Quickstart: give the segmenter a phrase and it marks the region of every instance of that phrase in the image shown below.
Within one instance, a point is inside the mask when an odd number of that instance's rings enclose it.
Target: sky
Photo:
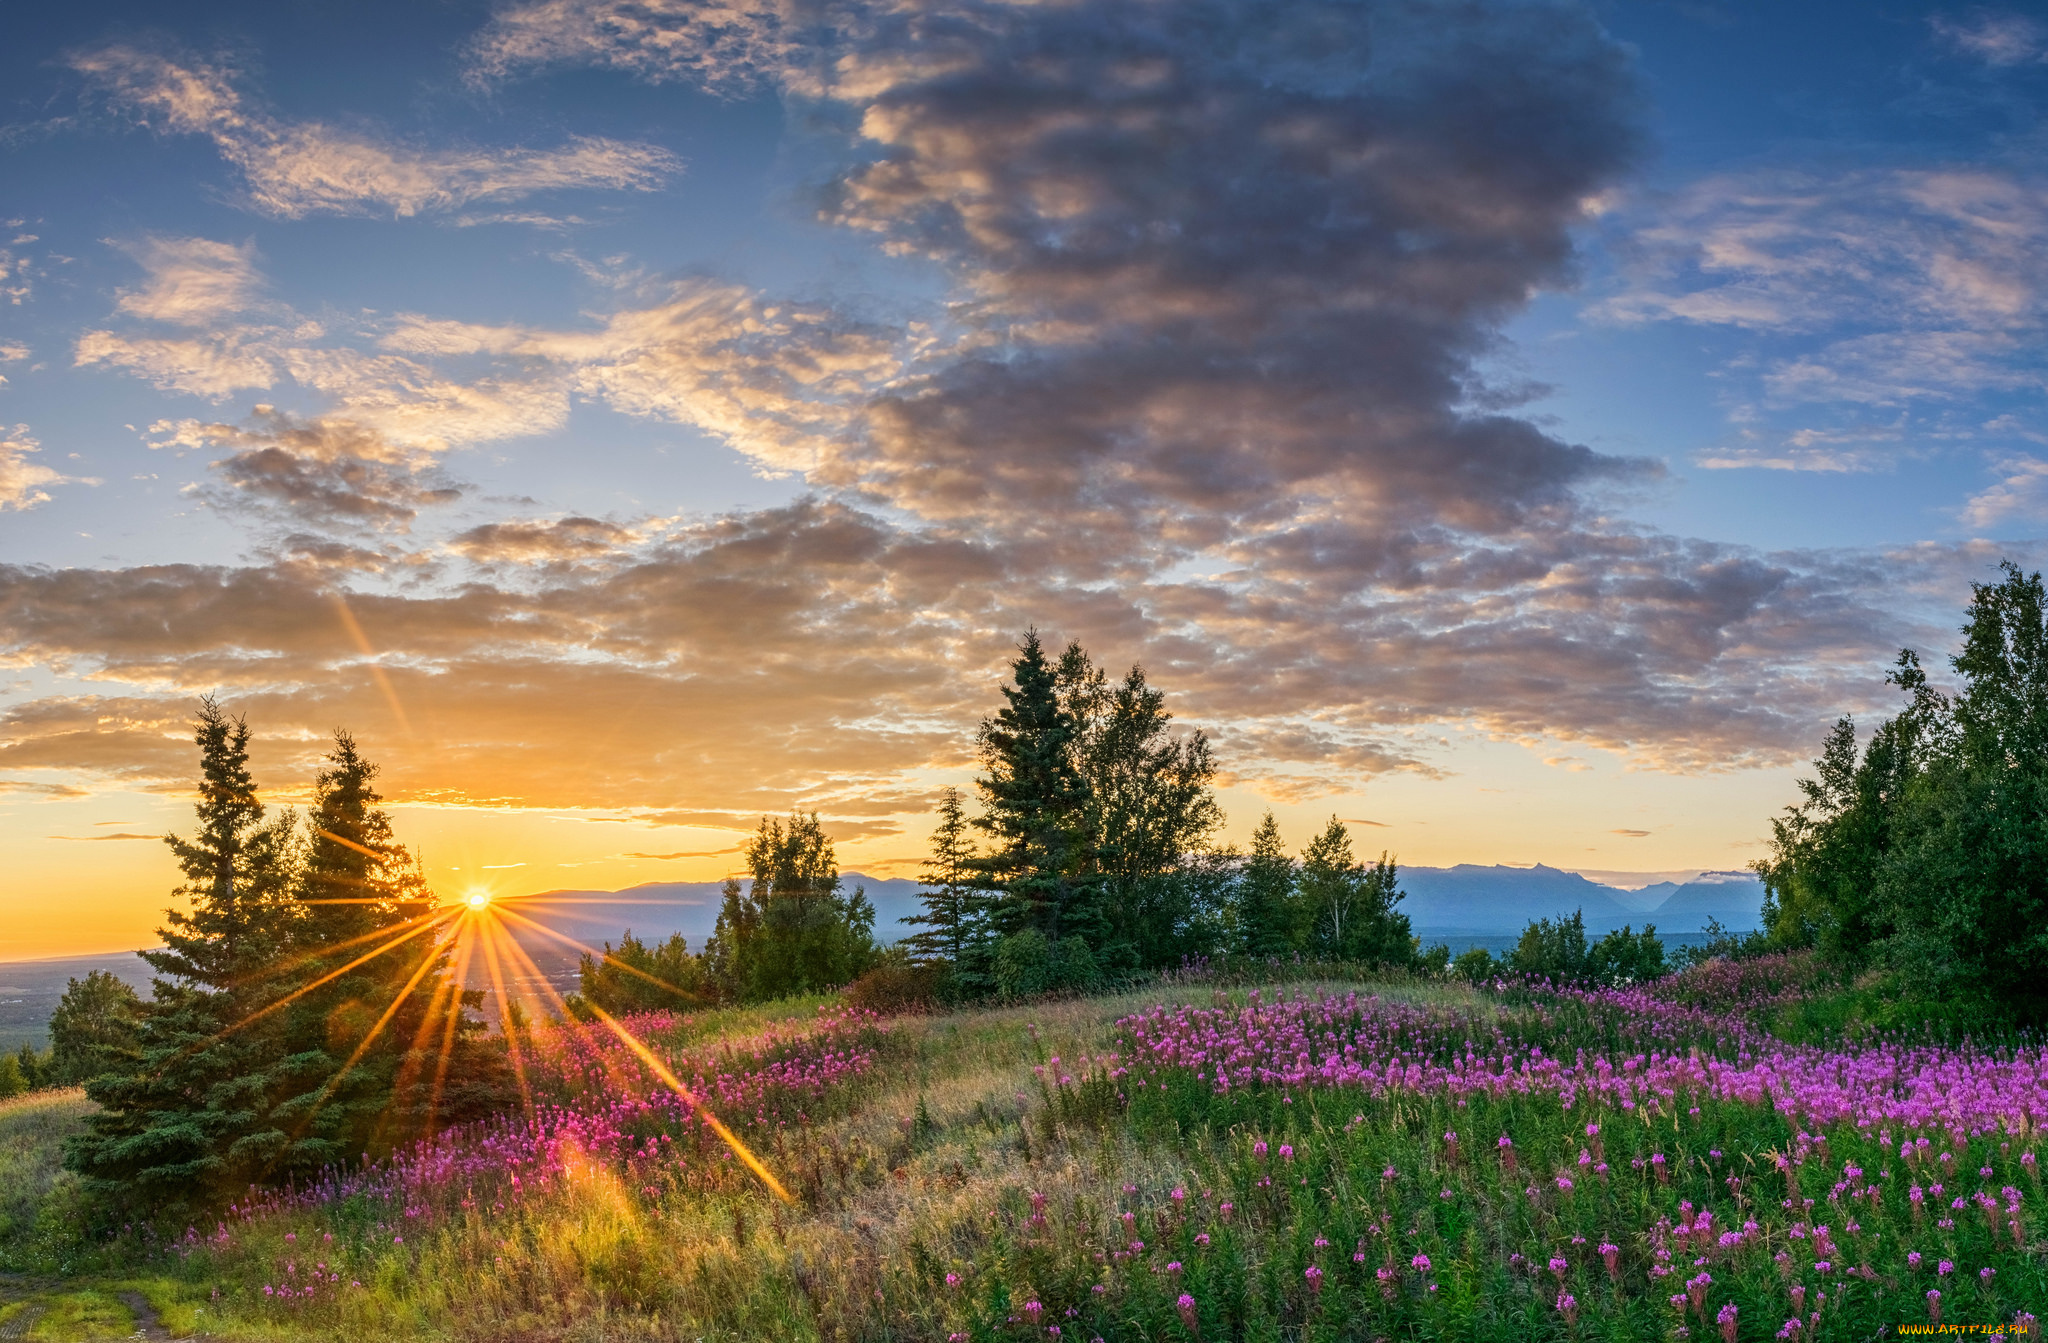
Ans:
[[[1212,737],[1232,842],[1271,808],[1295,845],[1335,816],[1406,864],[1545,863],[1628,883],[1752,862],[1830,722],[1891,711],[1882,671],[1904,646],[1942,667],[1973,583],[2039,560],[2048,496],[2043,325],[2048,313],[2048,23],[2023,8],[1889,3],[1511,0],[628,0],[160,6],[89,1],[15,15],[0,70],[0,960],[147,946],[177,877],[159,835],[191,826],[191,709],[207,693],[250,721],[264,796],[298,805],[337,726],[379,763],[398,829],[444,892],[597,889],[721,876],[763,813],[817,810],[849,870],[914,875],[940,788],[971,783],[974,735],[1026,627],[1165,688],[1179,727]]]

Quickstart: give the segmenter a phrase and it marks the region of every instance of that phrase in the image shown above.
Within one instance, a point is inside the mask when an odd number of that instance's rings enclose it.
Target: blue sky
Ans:
[[[439,879],[611,886],[721,872],[737,826],[793,804],[821,810],[853,864],[910,871],[936,787],[970,777],[969,737],[1021,627],[1079,640],[1113,668],[1142,660],[1225,761],[1231,838],[1271,805],[1299,840],[1334,810],[1413,862],[1514,861],[1654,873],[1742,865],[1830,720],[1884,707],[1881,668],[1904,643],[1940,653],[1970,591],[2004,556],[2033,563],[2048,499],[2041,335],[2048,278],[2048,23],[2013,7],[1837,4],[773,3],[545,0],[520,5],[44,7],[16,22],[0,68],[0,835],[50,893],[98,903],[90,936],[52,908],[15,951],[132,945],[170,877],[151,835],[180,823],[191,698],[213,690],[251,716],[267,788],[298,797],[324,732],[345,721],[365,739]]]

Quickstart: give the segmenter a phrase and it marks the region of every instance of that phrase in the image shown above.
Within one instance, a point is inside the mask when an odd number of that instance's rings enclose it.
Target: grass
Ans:
[[[1773,1338],[1795,1308],[1821,1312],[1798,1337],[1854,1339],[1927,1316],[1922,1293],[1942,1281],[1950,1322],[1992,1322],[2048,1299],[2041,1221],[2028,1220],[2022,1247],[1971,1208],[1947,1227],[1844,1190],[1842,1170],[1899,1164],[1874,1132],[1847,1127],[1811,1136],[1767,1105],[1658,1098],[1626,1112],[1590,1097],[1568,1112],[1553,1097],[1265,1086],[1219,1091],[1185,1071],[1102,1062],[1124,1035],[1117,1021],[1163,1002],[1244,1013],[1253,992],[1186,984],[1136,993],[896,1019],[873,1043],[873,1062],[821,1095],[770,1098],[731,1120],[796,1196],[783,1205],[693,1126],[640,1114],[617,1150],[566,1154],[557,1179],[458,1183],[274,1205],[212,1233],[73,1246],[74,1268],[31,1337],[80,1338],[128,1327],[113,1290],[141,1290],[173,1332],[252,1340],[775,1340],[830,1341],[1326,1343],[1352,1339],[1664,1340],[1720,1338],[1723,1305],[1740,1339]],[[1575,1046],[1616,1051],[1638,1037],[1628,1016],[1451,983],[1396,981],[1369,985],[1366,1018],[1414,1022],[1405,1050],[1497,1038],[1567,1056]],[[50,1246],[67,1207],[55,1153],[89,1106],[73,1093],[0,1106],[0,1207],[44,1207],[0,1240]],[[775,1058],[800,1055],[815,1000],[690,1016],[650,1038],[674,1057],[744,1059],[772,1028]],[[2038,1200],[2010,1136],[1937,1133],[1959,1172],[1979,1165]],[[1694,1254],[1681,1228],[1696,1209],[1713,1209],[1718,1232],[1758,1223],[1742,1245]],[[1826,1222],[1837,1269],[1814,1270],[1813,1235]],[[1291,986],[1288,993],[1343,994],[1361,986],[1336,979]],[[1578,1153],[1590,1147],[1611,1168],[1595,1176]],[[1908,1244],[1928,1255],[1925,1271],[1904,1265]],[[1492,1145],[1512,1133],[1513,1165]],[[1696,1270],[1714,1281],[1686,1300]],[[1962,1270],[1936,1278],[1937,1257]]]
[[[5,1249],[23,1243],[32,1234],[39,1212],[49,1204],[54,1190],[68,1181],[61,1168],[62,1142],[96,1107],[76,1088],[33,1093],[0,1102],[0,1269],[13,1268]]]
[[[60,1293],[40,1298],[46,1312],[26,1331],[27,1343],[84,1343],[88,1340],[118,1339],[130,1336],[134,1328],[134,1317],[127,1307],[105,1291],[81,1290]]]

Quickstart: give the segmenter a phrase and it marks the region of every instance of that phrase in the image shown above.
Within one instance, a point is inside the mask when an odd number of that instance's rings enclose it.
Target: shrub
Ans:
[[[1493,978],[1503,967],[1497,964],[1490,951],[1482,947],[1473,947],[1457,957],[1452,964],[1452,972],[1461,978],[1476,983]]]
[[[951,977],[945,965],[915,965],[898,948],[891,948],[877,965],[853,981],[844,992],[850,1006],[866,1011],[886,1014],[928,1010],[951,998]]]

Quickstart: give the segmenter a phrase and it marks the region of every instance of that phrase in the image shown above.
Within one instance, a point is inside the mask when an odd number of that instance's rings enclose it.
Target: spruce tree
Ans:
[[[1238,944],[1245,954],[1259,957],[1284,956],[1298,949],[1299,916],[1295,907],[1296,865],[1287,854],[1273,813],[1269,809],[1252,836],[1251,849],[1240,870],[1236,890]]]
[[[104,1074],[87,1083],[87,1094],[103,1107],[67,1147],[67,1160],[91,1193],[121,1196],[126,1207],[158,1208],[174,1214],[215,1205],[272,1174],[292,1142],[289,1126],[276,1115],[283,1025],[276,1015],[256,1016],[271,1000],[264,972],[291,948],[301,907],[293,897],[299,856],[295,818],[289,811],[267,820],[248,767],[249,727],[209,697],[202,700],[194,731],[202,769],[193,838],[165,837],[186,879],[176,892],[190,907],[168,912],[161,950],[142,953],[158,974],[139,1031],[139,1059],[132,1075]]]
[[[1001,687],[1007,705],[980,727],[980,755],[985,772],[976,779],[986,810],[973,823],[992,837],[994,848],[972,862],[986,889],[999,893],[992,912],[996,930],[1007,935],[1035,929],[1052,944],[1064,937],[1080,937],[1098,945],[1107,929],[1099,879],[1088,842],[1088,791],[1075,759],[1076,725],[1070,710],[1061,704],[1057,674],[1035,630],[1028,631],[1011,668],[1015,684]]]
[[[957,788],[944,788],[923,876],[922,911],[904,920],[924,928],[903,941],[918,965],[949,967],[961,989],[973,994],[986,986],[989,949],[985,893],[976,885],[973,864],[975,856],[962,796]]]
[[[303,907],[288,982],[316,985],[292,1003],[284,1020],[290,1097],[279,1102],[278,1113],[292,1124],[293,1144],[283,1165],[290,1174],[304,1174],[417,1135],[431,1122],[458,1122],[488,1108],[495,1061],[477,1037],[481,1029],[462,1013],[464,994],[450,979],[448,940],[440,930],[422,930],[438,904],[417,861],[396,838],[374,783],[380,768],[364,757],[350,733],[337,729],[325,767],[316,774],[306,861],[297,892]],[[389,951],[364,961],[363,955],[409,933],[414,934]],[[444,1048],[463,1057],[444,1066],[437,1055]],[[434,1077],[445,1079],[441,1095],[433,1092]],[[472,992],[467,1005],[480,1005],[481,993]]]

